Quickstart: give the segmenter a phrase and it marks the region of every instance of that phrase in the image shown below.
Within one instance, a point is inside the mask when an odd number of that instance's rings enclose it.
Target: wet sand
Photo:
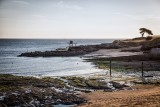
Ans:
[[[80,105],[78,106],[81,107],[160,107],[160,85],[138,85],[131,87],[135,90],[123,90],[114,92],[110,92],[96,91],[92,93],[82,93],[81,96],[82,96],[89,100],[88,101],[86,104]]]

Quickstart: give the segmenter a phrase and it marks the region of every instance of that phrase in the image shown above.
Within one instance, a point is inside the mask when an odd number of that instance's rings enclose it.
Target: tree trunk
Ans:
[[[144,35],[144,34],[143,32],[142,35],[142,39]]]

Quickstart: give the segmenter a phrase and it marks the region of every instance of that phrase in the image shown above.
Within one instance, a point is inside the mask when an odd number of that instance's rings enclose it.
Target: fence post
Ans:
[[[111,78],[111,59],[110,61],[110,80]]]
[[[143,69],[143,60],[142,63],[142,69],[141,67],[142,73],[142,81],[143,79],[144,74]]]

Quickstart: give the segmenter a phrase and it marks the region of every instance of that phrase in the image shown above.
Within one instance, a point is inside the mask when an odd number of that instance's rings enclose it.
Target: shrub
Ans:
[[[152,36],[148,36],[147,35],[146,40],[150,40],[154,38]]]

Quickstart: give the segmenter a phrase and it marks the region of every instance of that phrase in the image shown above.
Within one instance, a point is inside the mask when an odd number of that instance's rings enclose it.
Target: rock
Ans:
[[[117,44],[113,43],[105,43],[107,44],[93,45],[85,45],[77,46],[69,47],[66,51],[62,50],[64,51],[55,50],[57,51],[50,51],[40,52],[42,51],[28,52],[22,53],[19,55],[17,56],[19,57],[23,56],[30,57],[63,57],[61,56],[65,57],[74,56],[83,55],[87,54],[91,52],[98,51],[100,49],[109,49],[113,48],[115,49],[120,48],[122,47]]]
[[[0,101],[3,101],[5,97],[3,94],[1,97],[0,95]]]
[[[7,107],[7,105],[3,103],[0,102],[0,107]]]
[[[49,57],[53,56],[51,57],[56,56],[54,57],[65,56],[65,57],[74,56],[83,55],[88,53],[91,52],[96,51],[99,49],[95,46],[97,45],[89,45],[85,46],[79,46],[69,47],[68,50],[64,51],[47,51],[43,52],[39,51],[31,52],[26,52],[19,55],[18,55],[19,57],[23,56],[30,57]]]
[[[8,105],[11,106],[15,106],[19,105],[19,101],[16,99],[18,99],[16,95],[12,94],[10,96],[9,94],[6,98],[5,96],[3,103],[7,105],[8,107]]]
[[[104,89],[104,92],[113,92],[115,90],[111,89]]]
[[[123,89],[125,87],[129,87],[127,85],[118,83],[116,82],[110,81],[109,84],[110,82],[113,86],[114,87],[117,89]]]

